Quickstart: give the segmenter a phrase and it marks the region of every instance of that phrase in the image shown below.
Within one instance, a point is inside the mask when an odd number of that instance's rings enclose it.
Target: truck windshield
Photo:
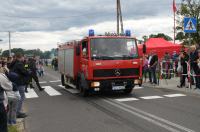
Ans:
[[[91,59],[94,60],[127,60],[131,59],[136,58],[138,57],[137,46],[134,39],[118,38],[94,38],[96,39],[91,39],[91,43],[90,41],[91,47]]]

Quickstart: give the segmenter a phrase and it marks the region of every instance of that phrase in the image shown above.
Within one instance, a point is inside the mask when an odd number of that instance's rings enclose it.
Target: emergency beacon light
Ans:
[[[130,37],[131,35],[131,31],[130,30],[126,30],[125,33],[125,35]]]
[[[95,30],[91,29],[89,31],[89,36],[94,36],[94,31]]]

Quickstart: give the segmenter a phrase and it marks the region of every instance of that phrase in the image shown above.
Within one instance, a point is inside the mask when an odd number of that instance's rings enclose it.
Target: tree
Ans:
[[[10,51],[15,54],[18,53],[24,54],[24,49],[20,48],[15,48]],[[4,52],[3,50],[2,56],[4,57],[8,57],[9,55],[9,50],[5,50]]]
[[[184,31],[183,25],[184,23],[183,18],[186,17],[195,17],[197,20],[197,33],[192,33],[191,35],[191,39],[192,43],[198,43],[199,45],[200,39],[200,0],[182,0],[180,9],[177,11],[177,15],[178,15],[180,19],[177,20],[177,25],[176,29],[178,33],[177,32],[176,39],[182,41],[183,41],[184,44],[188,44],[189,42],[189,34],[186,33],[186,34],[182,31]]]
[[[158,33],[157,35],[153,34],[149,35],[149,38],[162,38],[168,41],[172,41],[173,40],[170,36],[166,35],[163,33]]]

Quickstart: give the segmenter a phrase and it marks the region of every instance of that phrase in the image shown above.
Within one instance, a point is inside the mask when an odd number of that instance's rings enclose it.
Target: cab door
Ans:
[[[89,49],[88,40],[83,40],[81,43],[81,59],[80,63],[82,74],[83,72],[86,78],[88,77],[88,69],[89,55]]]

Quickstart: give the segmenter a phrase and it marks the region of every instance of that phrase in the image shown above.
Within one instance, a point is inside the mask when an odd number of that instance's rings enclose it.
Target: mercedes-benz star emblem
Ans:
[[[121,74],[120,70],[119,69],[115,69],[115,74],[116,76],[120,76]]]

